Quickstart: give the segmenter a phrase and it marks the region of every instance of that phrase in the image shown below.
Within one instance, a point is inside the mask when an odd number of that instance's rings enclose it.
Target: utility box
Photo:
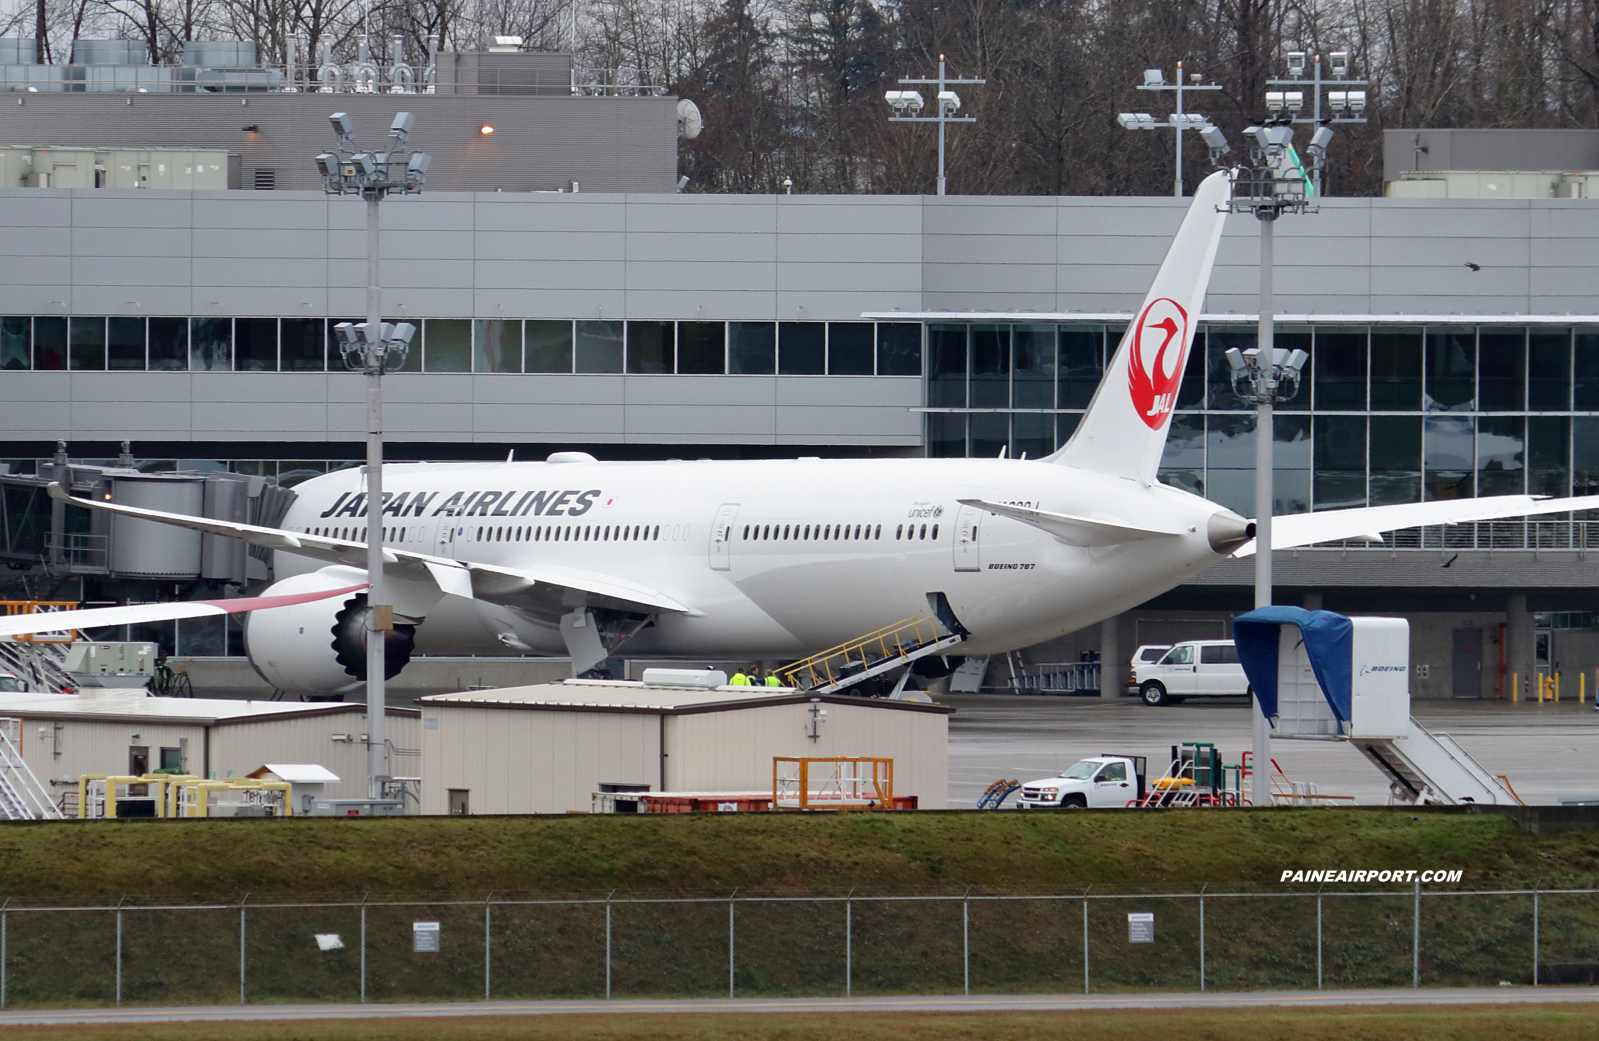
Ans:
[[[158,651],[157,644],[142,642],[76,642],[68,647],[63,666],[81,688],[95,687],[129,689],[144,688],[154,672]]]
[[[403,801],[397,800],[361,798],[362,799],[317,799],[313,801],[309,816],[335,816],[344,817],[367,816],[401,816],[403,812]]]

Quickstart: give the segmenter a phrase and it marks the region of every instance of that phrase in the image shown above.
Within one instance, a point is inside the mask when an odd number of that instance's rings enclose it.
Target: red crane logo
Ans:
[[[1132,403],[1140,419],[1152,429],[1159,430],[1173,411],[1189,344],[1188,315],[1180,305],[1168,298],[1157,298],[1147,306],[1137,320],[1128,363],[1129,386]]]

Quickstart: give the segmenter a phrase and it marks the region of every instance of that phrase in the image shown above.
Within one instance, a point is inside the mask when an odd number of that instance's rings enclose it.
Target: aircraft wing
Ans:
[[[34,613],[0,617],[0,638],[59,631],[202,617],[284,607],[355,593],[368,588],[364,583],[342,588],[298,594],[205,601],[189,601]]]
[[[1509,495],[1348,509],[1272,517],[1272,544],[1274,549],[1286,549],[1339,540],[1354,540],[1383,543],[1382,532],[1422,526],[1459,524],[1467,522],[1599,509],[1599,497],[1540,498],[1524,495]],[[1235,557],[1253,556],[1256,542],[1251,540],[1234,552]]]
[[[511,604],[536,586],[552,587],[549,592],[567,589],[599,597],[620,607],[693,614],[692,608],[656,590],[613,576],[576,569],[550,566],[514,567],[473,562],[385,547],[383,553],[385,566],[420,581],[433,581],[444,593]],[[251,544],[298,554],[333,564],[365,569],[368,549],[364,543],[273,528],[165,512],[75,497],[54,481],[47,487],[51,498],[77,506],[241,540]]]
[[[990,502],[979,499],[958,499],[961,504],[971,506],[1024,523],[1049,533],[1071,545],[1083,547],[1106,546],[1147,539],[1176,536],[1183,533],[1178,529],[1134,526],[1082,517]]]

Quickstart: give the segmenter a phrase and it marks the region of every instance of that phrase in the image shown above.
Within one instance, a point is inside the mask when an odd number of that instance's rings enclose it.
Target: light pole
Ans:
[[[1233,347],[1225,352],[1235,393],[1256,408],[1255,524],[1256,528],[1254,605],[1257,609],[1272,605],[1273,407],[1294,397],[1308,353],[1275,348],[1273,322],[1273,261],[1275,220],[1283,213],[1315,212],[1313,179],[1292,147],[1293,129],[1285,120],[1247,129],[1251,164],[1232,168],[1230,212],[1254,214],[1260,225],[1260,298],[1256,347],[1244,352]],[[1258,698],[1254,703],[1251,802],[1257,806],[1270,805],[1270,724]],[[1307,149],[1319,174],[1333,131],[1321,125]],[[1209,126],[1201,133],[1216,164],[1230,151],[1221,130]]]
[[[1324,125],[1331,123],[1364,123],[1368,121],[1360,114],[1366,109],[1367,95],[1365,90],[1349,90],[1350,87],[1368,87],[1368,80],[1347,78],[1350,68],[1349,51],[1335,51],[1328,54],[1332,79],[1323,79],[1323,66],[1320,55],[1309,55],[1301,50],[1287,53],[1288,77],[1267,79],[1268,85],[1277,87],[1294,86],[1311,88],[1312,111],[1308,117],[1300,114],[1304,106],[1303,91],[1267,91],[1266,96],[1267,109],[1272,113],[1287,112],[1291,122]],[[1315,186],[1318,196],[1322,190],[1321,170],[1319,163],[1315,175]],[[1323,87],[1327,88],[1327,108],[1332,114],[1324,119],[1322,101]],[[1307,78],[1307,56],[1311,74]]]
[[[926,104],[922,95],[916,90],[885,92],[885,99],[897,115],[889,117],[891,122],[936,122],[938,126],[938,168],[937,195],[946,195],[946,124],[952,122],[976,122],[975,117],[954,115],[961,108],[961,100],[958,94],[947,88],[952,85],[984,85],[986,80],[978,78],[949,78],[946,74],[945,55],[939,55],[939,70],[937,78],[900,78],[900,84],[937,85],[936,115],[922,116],[918,114]]]
[[[1191,82],[1184,83],[1183,62],[1177,62],[1177,83],[1167,85],[1162,69],[1144,69],[1144,82],[1135,88],[1140,90],[1159,91],[1173,90],[1176,95],[1176,111],[1168,116],[1166,124],[1175,130],[1174,197],[1183,197],[1182,163],[1183,145],[1183,131],[1188,130],[1200,131],[1210,124],[1205,117],[1197,113],[1184,113],[1183,94],[1189,91],[1217,91],[1223,88],[1216,84],[1200,84],[1201,74],[1191,74]],[[1125,130],[1154,130],[1162,125],[1147,113],[1119,113],[1118,122]]]
[[[382,799],[386,779],[386,634],[394,630],[393,607],[386,602],[383,576],[382,405],[381,377],[384,371],[402,367],[416,328],[412,324],[385,325],[381,318],[379,204],[389,193],[413,194],[421,191],[430,161],[428,153],[408,151],[406,144],[414,121],[410,112],[397,113],[388,132],[387,152],[358,151],[349,115],[339,112],[329,118],[338,141],[336,151],[319,154],[316,159],[327,195],[357,194],[367,202],[367,324],[340,323],[334,327],[346,368],[366,373],[367,431],[366,475],[368,602],[366,633],[366,675],[368,730],[368,798]]]

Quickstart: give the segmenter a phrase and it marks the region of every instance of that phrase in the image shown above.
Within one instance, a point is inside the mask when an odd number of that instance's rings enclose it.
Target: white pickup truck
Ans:
[[[1103,755],[1082,760],[1055,776],[1024,783],[1017,805],[1020,809],[1122,808],[1144,797],[1146,756]]]

